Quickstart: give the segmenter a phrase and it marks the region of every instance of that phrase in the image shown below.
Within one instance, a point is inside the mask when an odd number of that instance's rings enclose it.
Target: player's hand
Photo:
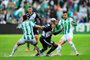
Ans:
[[[62,28],[62,31],[64,31],[64,28]]]
[[[46,26],[41,26],[41,30],[42,29]]]

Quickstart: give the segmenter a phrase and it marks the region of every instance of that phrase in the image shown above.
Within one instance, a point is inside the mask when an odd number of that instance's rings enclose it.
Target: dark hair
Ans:
[[[27,7],[30,8],[32,8],[32,6]]]
[[[63,11],[63,15],[65,13],[67,13],[67,11]]]
[[[27,20],[27,15],[24,15],[23,17],[23,21]]]

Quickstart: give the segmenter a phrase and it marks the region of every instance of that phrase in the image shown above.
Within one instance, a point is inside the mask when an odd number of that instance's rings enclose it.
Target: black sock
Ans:
[[[44,49],[44,48],[40,50],[41,55],[45,50],[46,52],[47,48]],[[38,53],[35,55],[38,56],[40,54]]]
[[[46,53],[49,54],[56,49],[58,45],[55,45],[51,47],[51,49]]]
[[[27,48],[31,47],[30,46],[28,42],[27,44]]]

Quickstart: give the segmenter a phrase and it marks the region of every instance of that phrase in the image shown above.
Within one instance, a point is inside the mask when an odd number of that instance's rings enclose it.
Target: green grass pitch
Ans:
[[[74,34],[74,38],[73,41],[76,47],[80,54],[79,56],[75,56],[75,54],[69,44],[67,43],[62,46],[62,52],[61,50],[62,56],[53,56],[49,57],[43,56],[36,57],[32,55],[36,55],[34,54],[37,52],[33,51],[33,47],[34,46],[30,45],[30,51],[28,52],[25,51],[26,47],[26,44],[22,46],[21,45],[15,53],[13,57],[9,57],[9,55],[11,52],[16,42],[20,39],[22,35],[20,34],[7,34],[1,35],[0,33],[0,60],[90,60],[90,34]],[[61,38],[62,34],[58,34],[60,35],[54,36],[53,35],[52,40],[56,42],[57,43],[58,43],[60,38]],[[39,44],[38,44],[40,48],[42,48],[41,43],[40,45],[40,41]],[[54,54],[56,53],[56,49],[54,52],[51,53]]]

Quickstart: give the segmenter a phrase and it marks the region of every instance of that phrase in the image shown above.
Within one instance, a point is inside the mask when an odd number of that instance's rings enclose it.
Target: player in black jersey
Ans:
[[[33,11],[32,7],[30,6],[28,9],[28,13],[26,14],[29,20],[32,20],[35,24],[39,25],[38,24],[42,25],[42,23],[41,18],[40,18],[38,13],[34,12]],[[38,45],[38,32],[39,32],[37,28],[34,27],[33,30],[35,37],[35,38],[37,42]],[[26,50],[28,53],[29,49],[29,43],[27,43],[27,48]]]
[[[58,45],[54,42],[51,40],[52,34],[56,35],[57,34],[61,32],[63,30],[60,30],[56,32],[55,31],[56,20],[57,19],[53,18],[51,19],[51,23],[48,23],[45,25],[44,26],[41,37],[40,36],[40,41],[43,47],[40,51],[41,54],[48,49],[48,47],[52,48],[47,52],[46,56],[50,56],[50,53],[56,49]],[[38,54],[37,52],[36,56],[40,55]]]

